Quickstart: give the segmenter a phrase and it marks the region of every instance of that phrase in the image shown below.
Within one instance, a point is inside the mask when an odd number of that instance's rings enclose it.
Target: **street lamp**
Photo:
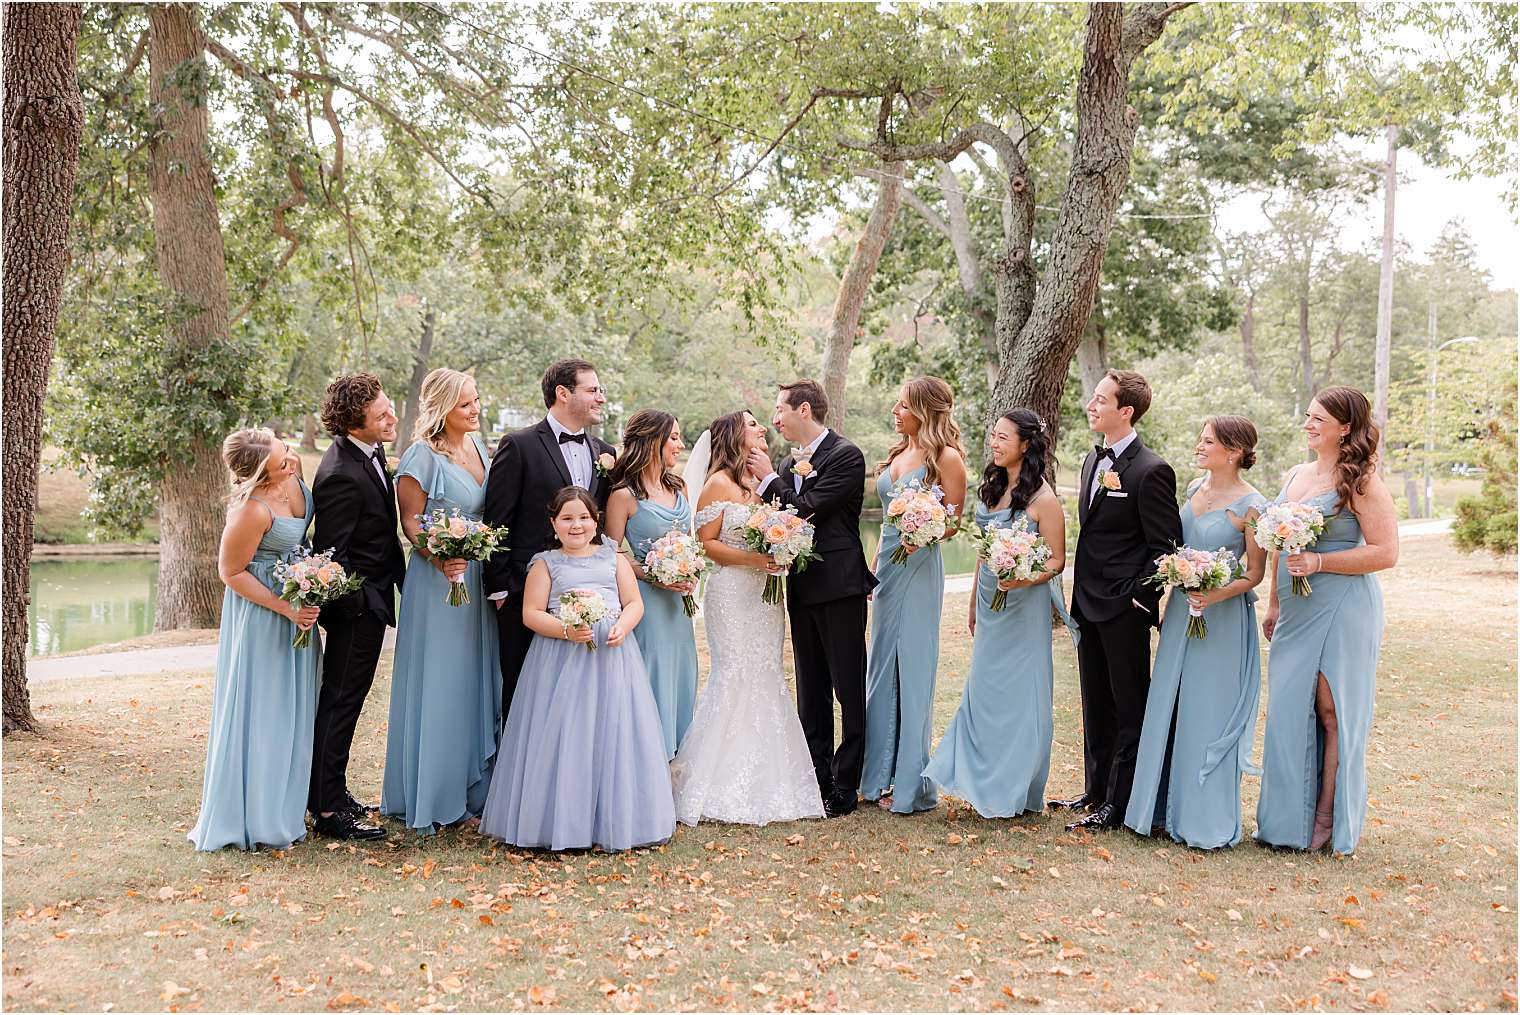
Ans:
[[[1432,320],[1432,326],[1429,331],[1429,378],[1427,396],[1427,407],[1426,442],[1424,468],[1424,518],[1433,517],[1433,464],[1435,448],[1435,418],[1439,352],[1451,346],[1481,341],[1477,336],[1466,336],[1452,339],[1438,345],[1434,344],[1435,332]],[[1434,318],[1434,304],[1430,315]]]

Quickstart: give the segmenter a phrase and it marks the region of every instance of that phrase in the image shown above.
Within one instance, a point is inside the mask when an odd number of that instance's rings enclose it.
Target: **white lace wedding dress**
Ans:
[[[677,821],[693,826],[702,819],[754,825],[825,816],[806,740],[782,669],[785,607],[761,602],[765,573],[752,567],[722,566],[708,579],[704,612],[711,662],[711,671],[688,730],[671,764]],[[747,548],[740,531],[749,513],[745,505],[718,501],[696,514],[697,528],[723,514],[720,539],[732,547]]]

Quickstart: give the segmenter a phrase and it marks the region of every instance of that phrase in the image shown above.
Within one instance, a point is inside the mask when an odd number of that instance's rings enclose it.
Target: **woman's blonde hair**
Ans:
[[[457,405],[461,391],[466,383],[474,381],[467,373],[441,366],[429,372],[423,380],[419,394],[419,413],[412,437],[412,441],[421,441],[440,453],[448,454],[442,439],[446,418]]]
[[[229,504],[239,505],[245,502],[253,492],[269,480],[267,465],[269,458],[280,443],[274,432],[267,427],[240,429],[229,434],[223,441],[222,458],[230,473],[233,487],[228,499]]]
[[[903,388],[903,400],[910,413],[919,420],[920,427],[915,439],[924,452],[927,485],[938,485],[941,480],[938,465],[941,454],[947,448],[952,448],[964,458],[960,431],[953,417],[953,391],[944,380],[931,376],[923,376],[906,381]],[[878,464],[877,475],[890,468],[891,463],[910,447],[910,438],[904,434],[899,442],[890,449],[886,459]]]

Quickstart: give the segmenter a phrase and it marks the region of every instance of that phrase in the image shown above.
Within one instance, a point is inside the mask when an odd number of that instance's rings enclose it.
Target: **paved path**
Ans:
[[[139,650],[62,658],[32,659],[28,664],[28,679],[31,684],[78,678],[133,675],[215,669],[217,644],[202,645]],[[1451,527],[1451,519],[1401,522],[1399,529],[1401,538],[1445,534]],[[945,587],[947,593],[968,593],[972,587],[972,575],[947,576]],[[394,645],[395,629],[387,629],[386,640],[387,647]]]

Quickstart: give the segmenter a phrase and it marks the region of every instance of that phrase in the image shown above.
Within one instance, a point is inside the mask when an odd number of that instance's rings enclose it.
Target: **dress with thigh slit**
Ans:
[[[932,712],[939,651],[939,634],[944,585],[944,567],[939,544],[915,551],[902,565],[891,562],[891,554],[900,544],[900,532],[889,522],[884,522],[877,557],[877,587],[874,593],[866,687],[866,739],[861,794],[874,801],[891,792],[893,812],[906,813],[931,809],[937,805],[937,786],[922,774],[929,760]],[[894,483],[887,469],[878,477],[877,488],[883,504],[891,502],[893,490],[927,473],[922,465]]]
[[[1366,752],[1374,705],[1376,673],[1384,622],[1382,588],[1373,574],[1346,575],[1322,572],[1311,575],[1312,593],[1306,597],[1293,595],[1285,554],[1279,554],[1276,576],[1279,617],[1269,649],[1267,717],[1263,745],[1263,777],[1257,812],[1257,840],[1273,845],[1307,849],[1312,835],[1322,769],[1323,735],[1314,707],[1318,674],[1323,674],[1333,695],[1338,727],[1338,755],[1332,841],[1335,853],[1353,853],[1362,829],[1367,804]],[[1335,490],[1306,499],[1326,515],[1326,529],[1309,550],[1329,554],[1365,544],[1357,518],[1345,507],[1337,508]]]

